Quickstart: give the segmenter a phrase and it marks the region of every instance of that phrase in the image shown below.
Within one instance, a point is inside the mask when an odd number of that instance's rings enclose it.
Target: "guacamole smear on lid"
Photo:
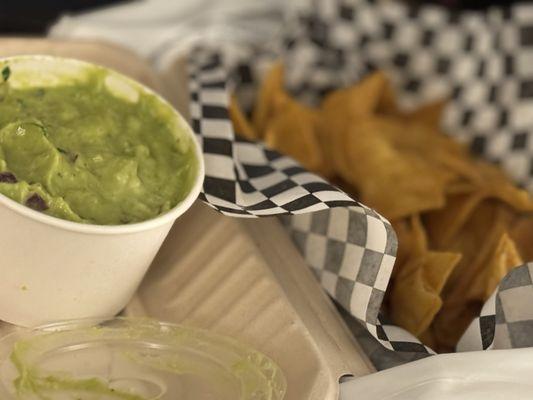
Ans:
[[[17,73],[16,67],[5,64],[1,67],[0,90],[0,193],[26,206],[55,217],[77,222],[105,225],[129,224],[151,219],[171,209],[184,199],[191,189],[198,172],[198,165],[192,141],[181,126],[171,108],[155,96],[124,83],[124,78],[117,78],[104,68],[89,66],[82,79],[68,80],[52,85],[11,85],[10,81]]]

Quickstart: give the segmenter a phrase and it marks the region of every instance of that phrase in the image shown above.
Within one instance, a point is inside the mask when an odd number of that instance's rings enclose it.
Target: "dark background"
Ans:
[[[460,10],[463,9],[482,9],[486,8],[490,6],[500,6],[505,7],[510,5],[513,3],[525,2],[528,0],[520,0],[522,1],[512,0],[428,0],[424,1],[416,0],[408,0],[407,2],[412,4],[416,4],[431,3],[439,4],[448,8],[456,9]]]
[[[42,34],[46,32],[49,26],[53,24],[62,13],[77,13],[104,6],[119,3],[130,2],[135,0],[0,0],[0,34]],[[431,3],[438,4],[450,9],[460,11],[466,9],[483,9],[493,5],[501,6],[505,7],[517,2],[512,0],[402,0],[416,7],[416,6],[425,3]],[[167,0],[170,1],[181,1],[179,0]]]
[[[38,34],[45,33],[48,27],[64,12],[75,13],[84,11],[112,4],[124,2],[129,0],[0,0],[0,32],[6,34],[21,33]],[[178,0],[168,0],[171,1],[180,1]]]

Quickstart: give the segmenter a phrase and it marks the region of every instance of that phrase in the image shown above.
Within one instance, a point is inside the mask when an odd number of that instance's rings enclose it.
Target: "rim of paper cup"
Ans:
[[[71,231],[90,234],[128,234],[153,229],[171,222],[187,211],[198,197],[202,188],[204,177],[204,163],[201,149],[193,131],[189,124],[181,114],[166,100],[153,90],[115,70],[101,65],[76,59],[46,55],[24,55],[20,56],[0,57],[0,62],[28,59],[72,63],[101,68],[116,74],[144,92],[155,96],[161,102],[170,107],[179,119],[183,121],[182,127],[193,143],[195,156],[197,164],[197,171],[194,183],[185,198],[170,210],[153,218],[137,223],[117,225],[100,225],[69,221],[39,212],[19,203],[0,193],[0,204],[24,216],[45,224]]]

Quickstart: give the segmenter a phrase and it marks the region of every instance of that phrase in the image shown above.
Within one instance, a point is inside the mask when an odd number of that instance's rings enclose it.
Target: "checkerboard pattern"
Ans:
[[[281,216],[294,241],[325,290],[354,321],[358,321],[385,349],[422,356],[434,353],[404,330],[391,324],[379,313],[394,261],[396,238],[388,221],[290,159],[264,147],[235,137],[227,112],[229,88],[249,107],[262,72],[276,58],[282,57],[285,65],[287,86],[299,99],[315,104],[330,90],[354,83],[370,71],[378,68],[386,71],[401,94],[402,107],[409,109],[421,103],[447,96],[452,99],[442,122],[444,129],[470,145],[473,151],[501,165],[520,184],[533,191],[533,125],[528,119],[533,115],[533,69],[527,67],[533,60],[533,6],[519,6],[453,15],[431,4],[414,11],[402,3],[376,0],[313,0],[296,13],[288,23],[282,45],[275,51],[255,48],[214,50],[201,46],[190,52],[189,67],[192,124],[204,151],[207,173],[201,199],[223,214],[239,217]],[[533,346],[533,288],[530,264],[515,269],[506,277],[458,344],[457,351]]]
[[[286,35],[284,57],[287,67],[287,84],[293,93],[314,104],[329,90],[353,83],[372,70],[378,68],[386,71],[401,94],[401,105],[408,109],[421,103],[445,97],[453,99],[446,110],[443,125],[448,132],[469,143],[473,151],[501,165],[518,183],[533,191],[533,143],[531,117],[533,109],[533,6],[525,4],[504,8],[493,8],[483,11],[452,14],[439,6],[427,5],[413,10],[403,3],[374,0],[312,0],[293,19],[292,27]]]
[[[516,269],[513,274],[506,276],[500,285],[498,294],[496,300],[496,305],[495,320],[496,326],[492,348],[510,348],[533,347],[533,301],[533,262]]]
[[[246,217],[309,213],[341,206],[352,207],[363,219],[366,215],[363,206],[319,177],[303,169],[297,162],[265,147],[258,143],[253,143],[235,137],[227,111],[228,94],[226,88],[227,76],[221,54],[204,49],[198,49],[191,54],[189,66],[189,88],[191,95],[191,104],[190,108],[193,130],[197,133],[204,155],[206,174],[202,197],[209,205],[226,215]],[[390,226],[386,220],[372,212],[373,218],[390,231]]]
[[[473,320],[463,335],[456,347],[457,352],[465,351],[486,350],[494,348],[494,344],[496,312],[495,307],[498,291],[497,289],[484,305],[480,313],[480,316]]]
[[[525,4],[457,14],[450,13],[440,6],[425,5],[416,9],[402,3],[376,0],[310,0],[294,15],[285,36],[282,55],[286,69],[286,84],[293,94],[314,105],[330,90],[352,84],[376,68],[386,71],[399,93],[402,107],[408,109],[429,101],[447,97],[452,100],[446,109],[442,124],[445,131],[468,143],[474,152],[502,166],[516,182],[533,192],[533,71],[533,6]],[[532,290],[531,281],[517,278],[529,268],[522,266],[511,272],[484,307],[480,316],[471,324],[458,346],[459,351],[532,345],[533,321],[533,298],[527,296]],[[505,312],[504,303],[508,310],[521,310],[521,319],[510,324]],[[518,287],[509,292],[505,285],[513,281]]]
[[[515,269],[502,280],[498,289],[486,303],[479,318],[472,322],[457,348],[458,351],[533,347],[533,263],[529,263]]]
[[[381,321],[379,313],[395,259],[397,240],[390,223],[376,212],[359,203],[321,178],[303,169],[297,162],[265,147],[259,143],[252,143],[235,137],[232,126],[228,118],[227,104],[228,100],[226,63],[221,53],[200,46],[190,53],[188,66],[191,122],[203,150],[206,169],[206,175],[201,198],[210,206],[227,216],[242,217],[281,216],[296,244],[326,291],[369,330],[379,342],[389,349],[431,352],[403,330]]]

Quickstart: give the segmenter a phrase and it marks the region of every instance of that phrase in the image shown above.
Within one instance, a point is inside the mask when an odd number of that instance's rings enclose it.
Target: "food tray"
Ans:
[[[340,378],[346,375],[361,376],[372,372],[373,368],[348,330],[329,298],[325,295],[277,218],[243,219],[224,217],[198,201],[186,214],[178,219],[151,267],[138,292],[123,313],[132,316],[147,316],[171,322],[184,323],[230,335],[251,345],[273,358],[283,370],[288,382],[287,400],[337,400]],[[146,62],[127,50],[106,43],[89,41],[61,41],[38,39],[0,38],[0,56],[23,54],[50,54],[78,58],[111,67],[142,82],[160,92],[187,116],[187,104],[186,78],[183,60],[179,60],[157,75]],[[14,329],[6,325],[1,328],[1,333]]]

